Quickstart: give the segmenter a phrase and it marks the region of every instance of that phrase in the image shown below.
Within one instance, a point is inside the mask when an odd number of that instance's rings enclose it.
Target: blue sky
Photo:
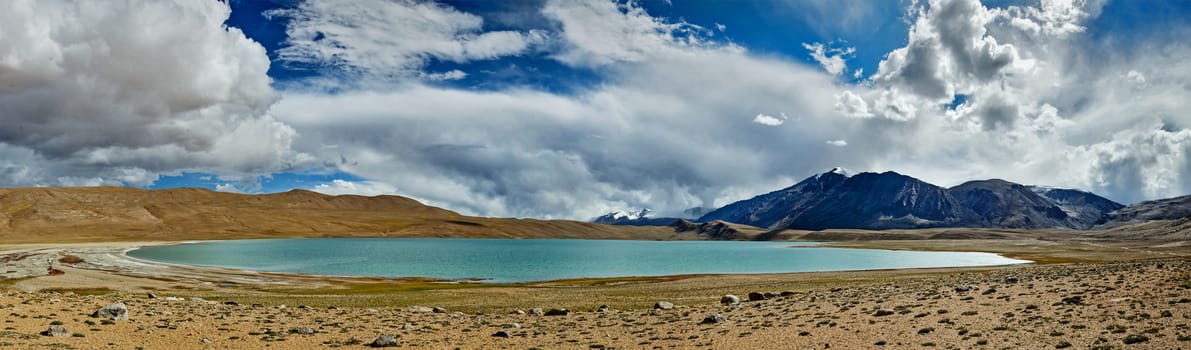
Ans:
[[[710,0],[575,1],[287,0],[173,1],[119,0],[104,8],[75,3],[18,2],[0,20],[22,24],[0,48],[0,56],[11,57],[0,66],[0,119],[10,126],[0,132],[0,171],[5,186],[72,186],[117,185],[148,188],[194,187],[260,194],[302,188],[333,194],[400,194],[470,215],[584,219],[614,210],[648,208],[663,216],[697,206],[717,206],[783,187],[838,165],[861,171],[895,170],[944,186],[985,178],[1089,190],[1124,203],[1191,193],[1191,43],[1191,3],[1185,1],[1031,0],[1019,1]],[[151,25],[155,36],[135,35]]]

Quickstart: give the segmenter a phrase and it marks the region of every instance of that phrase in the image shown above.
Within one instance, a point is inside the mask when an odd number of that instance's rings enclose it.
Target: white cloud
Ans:
[[[278,58],[291,64],[304,65],[333,65],[358,78],[388,78],[414,75],[432,59],[455,62],[492,59],[504,56],[518,55],[547,40],[543,32],[483,31],[483,21],[481,17],[432,2],[418,2],[411,0],[320,0],[301,2],[296,8],[270,11],[269,16],[288,17],[286,46],[278,51]]]
[[[846,64],[846,58],[854,53],[855,49],[851,47],[845,47],[841,48],[833,47],[828,47],[821,43],[808,44],[803,42],[802,46],[809,51],[812,58],[824,68],[828,73],[835,75],[840,75],[847,69]]]
[[[215,191],[219,192],[236,193],[242,193],[244,192],[233,184],[227,183],[225,184],[216,184]]]
[[[419,73],[419,75],[423,80],[430,81],[442,81],[459,80],[465,78],[468,74],[460,70],[455,69],[446,72],[434,73]]]
[[[373,181],[351,181],[339,179],[334,179],[331,183],[318,184],[310,190],[317,192],[330,195],[362,195],[366,196],[387,195],[396,194],[397,188],[391,185],[385,183]]]
[[[758,124],[770,126],[779,126],[783,124],[784,120],[772,116],[759,113],[753,118],[752,122]]]
[[[848,143],[844,140],[830,140],[825,142],[829,145],[830,145],[838,147],[843,147],[847,146]]]
[[[29,153],[25,158],[42,170],[16,174],[33,177],[0,180],[9,184],[78,184],[78,179],[90,179],[85,183],[146,185],[159,173],[189,168],[205,168],[222,173],[239,173],[278,169],[293,156],[288,147],[294,131],[264,114],[277,97],[266,74],[270,63],[263,47],[244,36],[240,30],[223,26],[231,12],[226,3],[213,1],[167,1],[123,0],[102,3],[16,0],[8,2],[0,18],[0,92],[0,144]]]
[[[704,28],[681,21],[672,23],[650,15],[641,7],[631,2],[620,2],[597,0],[549,0],[542,10],[542,14],[560,24],[562,28],[561,37],[565,46],[563,51],[554,55],[561,62],[577,66],[599,67],[621,62],[640,62],[645,60],[688,53],[687,49],[715,45],[704,38],[709,32]]]
[[[865,100],[850,91],[846,90],[835,96],[835,110],[846,116],[852,118],[870,118],[874,116],[869,110],[869,106]]]

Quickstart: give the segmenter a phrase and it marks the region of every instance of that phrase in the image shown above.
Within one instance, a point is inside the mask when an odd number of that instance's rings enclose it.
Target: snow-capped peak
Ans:
[[[610,217],[614,220],[637,220],[646,217],[651,210],[646,208],[639,211],[631,211],[619,210],[605,215],[606,217]]]
[[[816,179],[820,176],[830,173],[844,176],[846,178],[850,178],[857,173],[851,170],[841,167],[833,167],[830,171],[817,175]]]

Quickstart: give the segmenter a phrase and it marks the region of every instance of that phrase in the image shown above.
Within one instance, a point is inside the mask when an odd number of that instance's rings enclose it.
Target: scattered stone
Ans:
[[[1019,278],[1016,276],[1009,276],[1004,279],[1004,283],[1010,284],[1017,283],[1019,282]]]
[[[394,336],[390,335],[382,335],[378,337],[373,341],[368,346],[375,347],[396,347],[398,344]]]
[[[158,297],[157,295],[151,292],[148,292],[146,295],[148,299],[157,299]]]
[[[610,310],[609,306],[607,305],[601,305],[597,308],[596,312],[606,312]]]
[[[294,334],[310,335],[315,333],[315,330],[311,328],[307,327],[297,327],[289,329],[289,333]]]
[[[191,301],[194,302],[206,302],[206,300],[202,298],[198,297],[193,297],[188,299]]]
[[[750,292],[748,295],[748,300],[751,301],[758,301],[765,300],[766,298],[764,294],[760,292]]]
[[[1072,296],[1070,297],[1064,297],[1061,301],[1061,303],[1068,305],[1082,305],[1083,303],[1083,297],[1081,296]]]
[[[415,328],[412,324],[408,323],[404,323],[402,327],[403,330],[412,330]]]
[[[571,312],[571,311],[565,308],[560,308],[558,309],[551,309],[545,312],[544,315],[547,316],[569,316]]]
[[[896,312],[895,311],[891,309],[877,309],[873,315],[874,316],[885,316],[892,315]]]
[[[233,301],[226,301],[222,304],[230,306],[237,306],[241,305],[237,302]]]
[[[730,294],[729,294],[722,296],[720,300],[721,304],[727,305],[738,304],[742,301],[741,300],[738,296]]]
[[[503,328],[512,328],[514,329],[521,328],[521,325],[518,323],[507,323],[500,326]]]
[[[712,314],[705,317],[699,324],[717,324],[726,322],[727,320],[723,315],[716,313],[718,314]]]
[[[543,316],[544,314],[543,309],[539,308],[534,308],[530,310],[530,314],[534,316]]]
[[[435,307],[431,309],[433,313],[447,313],[447,310],[443,308],[439,307]]]
[[[653,307],[654,309],[663,310],[670,310],[674,308],[674,306],[672,303],[665,301],[658,301]]]
[[[214,342],[207,338],[204,338],[200,339],[200,341],[202,344],[210,344]]]
[[[51,325],[48,329],[40,333],[40,334],[44,336],[55,337],[69,336],[69,333],[65,327],[58,325]]]
[[[511,314],[518,315],[526,315],[526,312],[522,310],[518,309],[517,309],[513,311],[512,310]]]
[[[792,291],[783,291],[778,294],[783,297],[787,297],[795,295],[796,293]]]
[[[507,331],[501,330],[499,331],[498,331],[491,335],[494,337],[509,338],[511,335]]]
[[[1127,336],[1123,340],[1124,344],[1135,344],[1140,343],[1147,342],[1150,340],[1147,336],[1140,334],[1132,334]]]
[[[430,308],[431,307],[419,306],[408,306],[408,311],[412,313],[430,313],[434,312],[434,309]]]
[[[764,292],[763,295],[764,295],[766,299],[771,299],[775,298],[779,296],[777,293],[771,292]]]
[[[126,305],[122,303],[112,303],[94,312],[91,316],[92,317],[114,320],[128,320],[128,310]]]
[[[956,293],[957,292],[966,292],[974,290],[979,288],[980,287],[975,285],[971,285],[959,284],[961,285],[956,285],[954,289]]]

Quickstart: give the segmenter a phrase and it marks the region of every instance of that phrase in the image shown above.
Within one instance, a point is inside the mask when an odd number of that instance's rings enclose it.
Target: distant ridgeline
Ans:
[[[1127,207],[1092,193],[1077,190],[1024,185],[997,179],[972,181],[950,188],[945,188],[894,172],[854,174],[840,167],[812,176],[792,186],[727,205],[694,219],[696,223],[720,221],[774,230],[787,229],[819,230],[828,229],[903,229],[949,227],[1022,229],[1088,229],[1149,220],[1172,220],[1191,216],[1191,196],[1140,203]],[[602,216],[594,222],[618,225],[686,225],[674,218],[649,218],[646,210],[631,215],[621,212]]]

